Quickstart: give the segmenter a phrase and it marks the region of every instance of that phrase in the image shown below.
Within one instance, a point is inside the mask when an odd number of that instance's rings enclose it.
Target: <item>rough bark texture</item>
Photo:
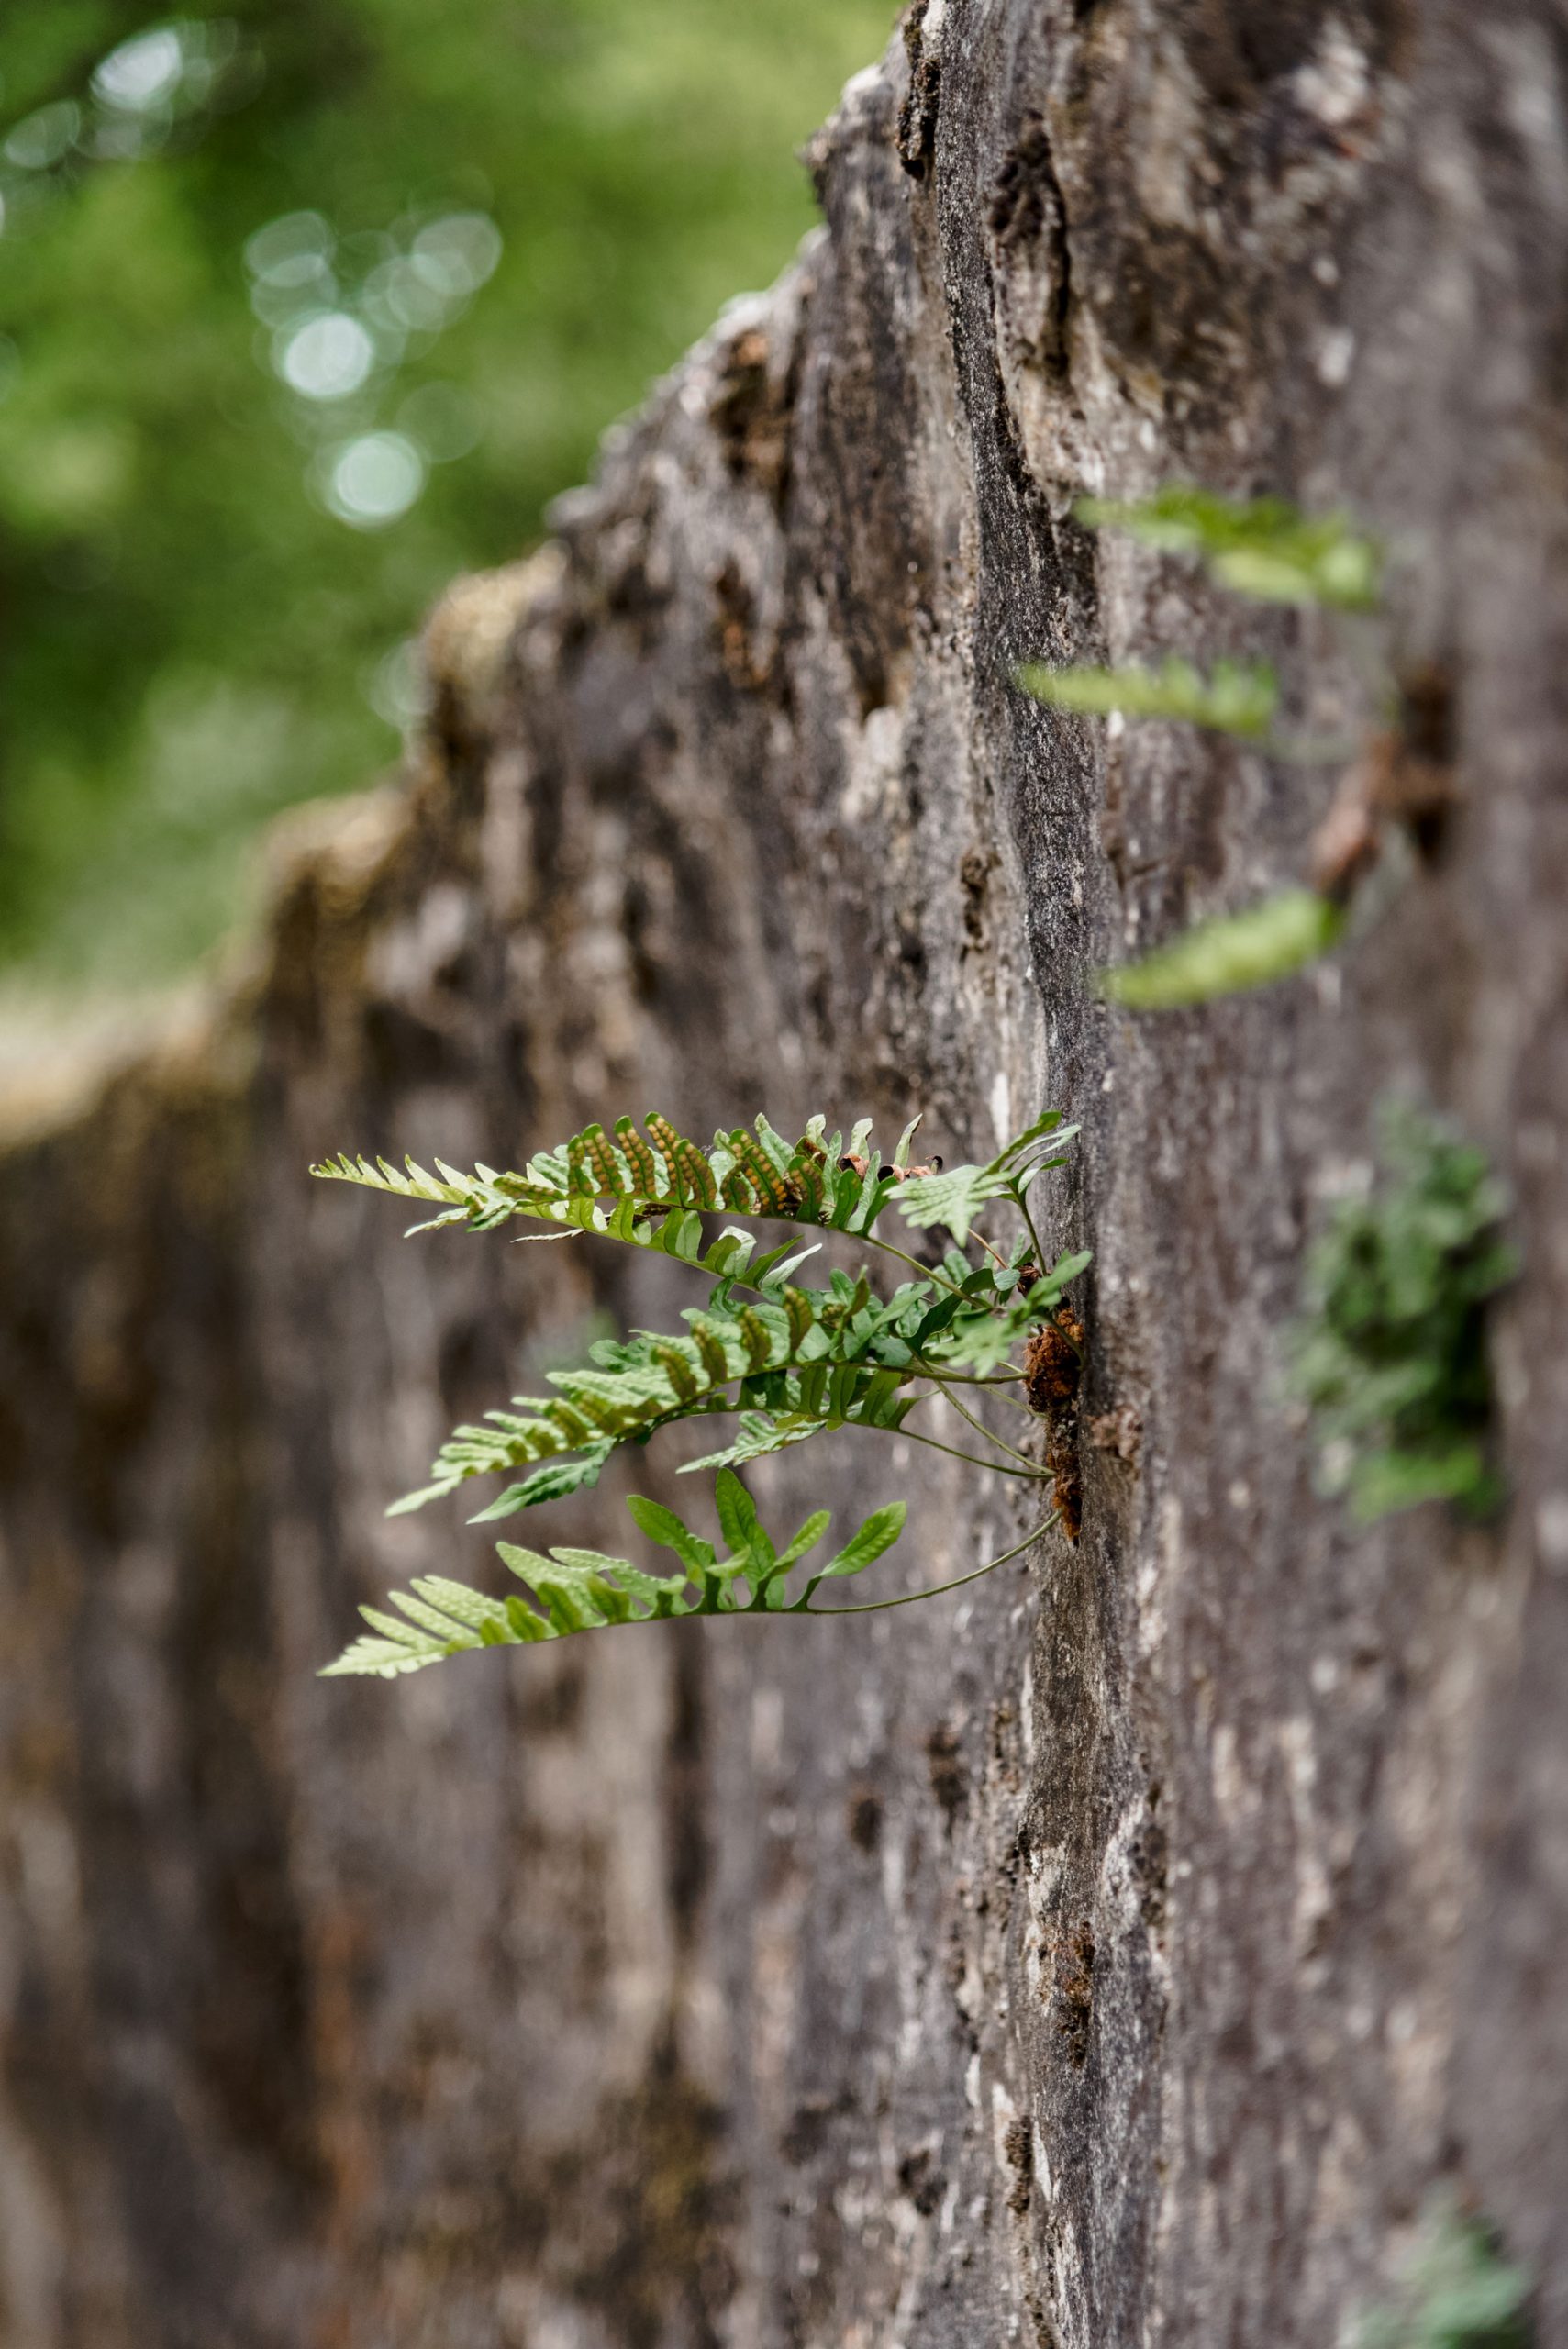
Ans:
[[[491,2349],[1322,2347],[1386,2271],[1433,2179],[1457,2174],[1540,2276],[1542,2341],[1568,2343],[1568,1465],[1566,534],[1568,39],[1544,0],[917,0],[886,67],[858,80],[814,153],[828,225],[774,294],[738,307],[624,432],[531,562],[457,589],[430,630],[436,715],[410,785],[295,831],[256,970],[217,1009],[12,1145],[0,1169],[5,1613],[0,2281],[6,2349]],[[490,1575],[489,1544],[453,1510],[384,1521],[449,1424],[513,1390],[518,1358],[594,1305],[640,1315],[683,1300],[592,1252],[441,1235],[405,1246],[395,1206],[305,1181],[307,1161],[339,1146],[506,1163],[589,1117],[651,1105],[700,1130],[752,1111],[925,1114],[938,1148],[980,1150],[1049,1099],[1086,1127],[1049,1237],[1094,1247],[1090,1328],[1084,1531],[955,1599],[859,1623],[669,1627],[456,1664],[396,1688],[314,1680],[362,1599],[423,1568]],[[1018,656],[1270,651],[1317,720],[1365,707],[1321,623],[1244,614],[1167,561],[1084,537],[1069,512],[1083,487],[1133,495],[1171,475],[1351,506],[1391,542],[1394,654],[1450,681],[1461,805],[1443,850],[1332,965],[1261,996],[1135,1022],[1094,1003],[1092,968],[1297,874],[1334,785],[1173,729],[1106,736],[1038,710],[1006,682]],[[1513,1186],[1525,1269],[1494,1321],[1510,1509],[1496,1530],[1464,1532],[1434,1507],[1361,1534],[1320,1499],[1278,1373],[1307,1231],[1402,1085],[1483,1138]],[[909,1492],[915,1533],[881,1575],[938,1580],[1023,1528],[1003,1489],[840,1439],[826,1477],[844,1504]],[[758,1476],[783,1507],[820,1476]]]

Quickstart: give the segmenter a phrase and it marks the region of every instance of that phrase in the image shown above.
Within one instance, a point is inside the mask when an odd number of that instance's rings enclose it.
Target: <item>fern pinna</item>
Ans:
[[[523,1474],[470,1521],[491,1523],[594,1484],[615,1450],[683,1419],[732,1414],[732,1440],[686,1467],[712,1470],[723,1555],[665,1507],[635,1496],[627,1505],[641,1531],[677,1558],[681,1571],[662,1577],[603,1553],[562,1546],[545,1554],[501,1542],[498,1553],[539,1601],[491,1597],[438,1576],[391,1597],[397,1614],[362,1609],[370,1628],[328,1671],[393,1677],[471,1648],[532,1642],[633,1620],[742,1611],[850,1612],[907,1603],[896,1598],[847,1609],[815,1605],[821,1583],[860,1572],[899,1537],[906,1505],[880,1508],[792,1597],[788,1578],[827,1533],[828,1513],[814,1512],[792,1539],[775,1547],[735,1469],[841,1426],[895,1432],[1021,1481],[1051,1482],[1051,1476],[984,1419],[994,1398],[1028,1409],[1012,1351],[1044,1330],[1076,1350],[1078,1321],[1060,1303],[1089,1256],[1063,1255],[1047,1271],[1028,1194],[1077,1130],[1049,1111],[984,1165],[911,1165],[915,1119],[884,1165],[862,1121],[845,1141],[817,1117],[792,1146],[762,1117],[702,1148],[657,1115],[586,1129],[518,1174],[339,1158],[311,1171],[437,1207],[413,1231],[460,1224],[484,1232],[517,1219],[550,1227],[532,1239],[587,1233],[672,1256],[710,1282],[706,1302],[684,1311],[685,1331],[598,1341],[584,1367],[547,1374],[552,1395],[520,1398],[450,1437],[425,1487],[394,1505],[394,1514],[448,1495],[476,1475]],[[841,1234],[900,1261],[912,1275],[884,1298],[863,1269],[834,1268],[819,1288],[795,1277],[823,1243],[759,1250],[754,1234],[729,1223],[710,1240],[706,1218],[724,1212]],[[991,1451],[975,1453],[906,1424],[917,1407],[942,1397]],[[875,1230],[890,1207],[914,1232],[945,1232],[951,1243],[938,1263],[925,1264]],[[1021,1227],[1004,1245],[975,1231],[979,1217],[1009,1207]],[[1017,1556],[1054,1517],[1005,1555]]]

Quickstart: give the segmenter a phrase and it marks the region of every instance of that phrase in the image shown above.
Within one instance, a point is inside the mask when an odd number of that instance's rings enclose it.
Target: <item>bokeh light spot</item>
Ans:
[[[403,433],[383,430],[359,436],[329,454],[324,492],[328,507],[339,519],[361,529],[377,529],[396,520],[415,504],[426,484],[426,464],[420,450]]]
[[[312,274],[328,265],[337,241],[328,220],[317,211],[306,210],[280,216],[257,231],[247,241],[243,254],[251,275],[265,282],[286,285],[307,282]]]
[[[0,151],[12,165],[28,170],[45,170],[56,163],[75,142],[81,125],[80,108],[69,100],[50,104],[24,118],[7,136]]]
[[[110,51],[98,64],[92,77],[92,91],[101,103],[128,113],[141,113],[163,105],[175,94],[185,71],[185,51],[179,31],[168,26],[135,36]]]
[[[470,212],[449,215],[428,223],[415,235],[410,256],[421,278],[450,297],[463,297],[477,290],[494,273],[501,256],[504,242],[495,223],[484,213]]]
[[[408,638],[400,641],[361,675],[361,688],[371,707],[387,723],[406,736],[415,731],[429,709],[429,692],[417,638]]]
[[[439,331],[447,320],[450,305],[449,295],[441,286],[430,283],[409,257],[400,255],[376,267],[365,283],[365,306],[374,320],[404,329]]]
[[[375,345],[364,326],[346,311],[319,312],[281,337],[273,359],[278,372],[290,387],[303,396],[318,401],[335,401],[350,395],[363,386],[375,362]]]

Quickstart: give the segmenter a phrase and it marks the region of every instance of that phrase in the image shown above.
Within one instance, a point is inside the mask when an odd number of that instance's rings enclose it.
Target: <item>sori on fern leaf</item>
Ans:
[[[456,1431],[439,1451],[429,1484],[394,1505],[393,1513],[417,1508],[482,1475],[517,1476],[471,1522],[494,1522],[594,1485],[615,1451],[688,1419],[730,1416],[729,1440],[681,1471],[711,1469],[724,1553],[652,1500],[628,1503],[639,1530],[679,1559],[681,1572],[663,1578],[597,1552],[557,1547],[547,1555],[501,1543],[501,1558],[534,1591],[542,1613],[513,1593],[497,1599],[436,1576],[392,1597],[397,1615],[362,1609],[372,1628],[329,1671],[394,1676],[472,1647],[525,1642],[619,1623],[695,1613],[868,1611],[815,1606],[820,1583],[861,1571],[899,1536],[905,1505],[879,1508],[792,1598],[786,1577],[826,1534],[828,1513],[817,1511],[782,1548],[772,1542],[735,1471],[749,1462],[846,1426],[897,1434],[1023,1482],[1051,1486],[1053,1475],[991,1426],[985,1412],[997,1403],[1028,1411],[1014,1351],[1046,1326],[1076,1350],[1078,1323],[1061,1302],[1090,1257],[1063,1253],[1048,1270],[1029,1199],[1035,1180],[1059,1165],[1075,1130],[1049,1111],[984,1165],[911,1164],[915,1119],[884,1164],[863,1120],[845,1141],[817,1117],[792,1145],[762,1117],[701,1147],[657,1115],[590,1127],[516,1174],[339,1157],[311,1171],[437,1208],[410,1231],[451,1225],[486,1232],[515,1221],[543,1226],[526,1240],[591,1235],[675,1258],[710,1284],[705,1303],[685,1309],[684,1331],[597,1341],[584,1366],[546,1374],[552,1395],[519,1398]],[[865,1266],[834,1267],[819,1287],[796,1277],[822,1242],[759,1249],[755,1234],[730,1223],[710,1238],[707,1219],[724,1213],[843,1235],[902,1264],[910,1275],[884,1297]],[[925,1263],[876,1230],[891,1210],[912,1233],[944,1232],[950,1243],[938,1263]],[[941,1397],[973,1432],[960,1445],[907,1424],[913,1412]],[[999,1208],[1019,1226],[997,1239],[977,1231],[978,1219]]]

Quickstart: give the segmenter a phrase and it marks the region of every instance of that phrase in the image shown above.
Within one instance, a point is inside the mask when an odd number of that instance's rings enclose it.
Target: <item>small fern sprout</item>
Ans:
[[[1292,888],[1234,915],[1200,922],[1134,963],[1103,973],[1100,985],[1105,997],[1132,1010],[1177,1008],[1268,985],[1293,974],[1327,952],[1342,934],[1346,918],[1342,909],[1314,890]]]
[[[1382,563],[1378,547],[1344,516],[1307,517],[1287,501],[1273,496],[1234,501],[1201,487],[1170,484],[1147,500],[1124,502],[1087,498],[1077,502],[1077,517],[1090,527],[1119,529],[1161,551],[1191,556],[1204,564],[1217,583],[1251,600],[1364,612],[1378,608]]]
[[[827,1533],[828,1513],[818,1511],[780,1549],[764,1531],[738,1471],[751,1462],[846,1426],[898,1435],[1022,1483],[1052,1487],[1059,1505],[1023,1542],[957,1582],[993,1571],[1059,1520],[1076,1532],[1075,1467],[1066,1460],[1059,1412],[1042,1467],[985,1416],[995,1402],[1030,1413],[1029,1347],[1047,1328],[1077,1359],[1083,1327],[1062,1300],[1091,1260],[1085,1252],[1061,1254],[1048,1271],[1029,1199],[1034,1183],[1060,1165],[1075,1130],[1050,1111],[984,1164],[911,1163],[915,1119],[884,1165],[863,1120],[845,1141],[817,1117],[791,1144],[762,1117],[699,1146],[659,1115],[586,1129],[515,1174],[340,1156],[311,1171],[437,1208],[410,1232],[452,1225],[484,1233],[516,1222],[545,1227],[527,1239],[586,1234],[673,1258],[708,1284],[705,1301],[685,1310],[682,1331],[598,1339],[583,1366],[546,1374],[551,1394],[517,1399],[448,1438],[426,1486],[393,1505],[392,1514],[417,1508],[484,1475],[511,1479],[470,1521],[495,1522],[593,1486],[617,1449],[704,1416],[732,1419],[727,1441],[681,1472],[710,1470],[723,1551],[658,1503],[636,1497],[628,1505],[641,1532],[676,1555],[681,1572],[653,1576],[623,1558],[564,1547],[544,1553],[500,1543],[501,1559],[535,1596],[494,1598],[439,1576],[391,1599],[396,1614],[363,1609],[371,1628],[329,1671],[395,1676],[469,1648],[526,1642],[611,1625],[693,1614],[863,1612],[935,1592],[825,1609],[815,1602],[821,1583],[862,1571],[898,1538],[905,1505],[878,1508],[793,1598],[786,1577]],[[759,1249],[755,1234],[732,1222],[711,1237],[709,1222],[726,1214],[841,1235],[895,1260],[911,1275],[883,1297],[866,1266],[832,1269],[820,1287],[795,1277],[823,1242]],[[941,1399],[970,1431],[961,1443],[909,1424],[913,1413]],[[940,1261],[928,1262],[877,1230],[894,1213],[913,1235],[947,1234]],[[1019,1227],[1001,1241],[976,1228],[999,1209]]]
[[[1241,664],[1219,661],[1207,680],[1189,662],[1169,655],[1159,669],[1074,667],[1053,670],[1040,663],[1025,663],[1017,673],[1017,682],[1038,701],[1077,714],[1181,721],[1255,741],[1266,738],[1277,707],[1278,688],[1273,670],[1265,663]]]
[[[1343,1200],[1316,1241],[1308,1264],[1304,1312],[1290,1335],[1291,1386],[1312,1410],[1322,1487],[1344,1497],[1362,1524],[1428,1500],[1441,1500],[1479,1520],[1496,1511],[1504,1495],[1492,1449],[1494,1398],[1486,1346],[1485,1308],[1518,1273],[1518,1255],[1504,1229],[1508,1199],[1479,1149],[1407,1104],[1395,1102],[1382,1111],[1382,1177],[1366,1197]]]
[[[1451,2195],[1441,2195],[1429,2204],[1417,2245],[1388,2299],[1364,2312],[1354,2336],[1355,2349],[1529,2349],[1534,2334],[1529,2317],[1531,2281],[1525,2269],[1505,2259],[1492,2229]]]

